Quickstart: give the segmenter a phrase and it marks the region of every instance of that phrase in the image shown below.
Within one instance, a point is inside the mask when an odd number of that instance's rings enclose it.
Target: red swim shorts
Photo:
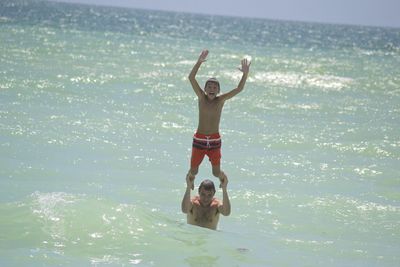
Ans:
[[[191,168],[195,168],[199,166],[206,155],[208,156],[210,161],[212,165],[219,165],[221,157],[221,144],[222,144],[220,135],[218,133],[207,135],[196,133],[193,137],[192,153],[191,160]]]

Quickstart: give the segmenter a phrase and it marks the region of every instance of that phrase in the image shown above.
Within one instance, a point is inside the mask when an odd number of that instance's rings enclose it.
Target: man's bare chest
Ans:
[[[201,206],[199,207],[195,207],[193,210],[193,215],[194,219],[198,222],[212,222],[217,216],[217,209],[213,207],[214,208],[202,208]]]

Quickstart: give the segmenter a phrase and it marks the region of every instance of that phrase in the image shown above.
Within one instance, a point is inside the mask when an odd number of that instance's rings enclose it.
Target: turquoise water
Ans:
[[[400,29],[302,23],[173,13],[31,1],[7,1],[0,4],[0,266],[372,266],[399,266],[400,258]],[[221,133],[223,137],[222,167],[231,179],[228,188],[232,206],[232,216],[220,218],[219,231],[214,231],[188,225],[180,210],[191,149],[191,139],[197,125],[197,101],[186,77],[204,47],[210,50],[209,60],[200,69],[198,78],[202,84],[209,76],[218,76],[223,92],[234,88],[240,79],[239,64],[242,57],[250,55],[253,61],[250,77],[243,92],[226,104],[221,122]],[[195,185],[205,178],[213,179],[208,161],[203,162]]]

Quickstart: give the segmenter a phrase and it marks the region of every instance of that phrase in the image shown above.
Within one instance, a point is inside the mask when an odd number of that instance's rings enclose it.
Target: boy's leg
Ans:
[[[221,150],[219,147],[219,149],[215,149],[208,151],[208,154],[207,154],[212,165],[212,172],[215,177],[219,178],[220,182],[222,183],[224,180],[226,176],[224,172],[220,169]],[[220,183],[220,187],[221,189],[221,185]]]
[[[188,172],[187,174],[187,178],[188,176],[190,180],[193,181],[198,172],[198,167],[191,167]],[[194,184],[193,182],[192,187],[191,189],[194,190]]]
[[[195,176],[198,172],[198,168],[194,169],[193,170],[192,168],[188,171],[187,176],[190,180],[190,181],[194,181],[195,177]],[[193,182],[191,189],[194,190],[194,184]]]
[[[192,174],[192,171],[191,168],[186,176],[187,179],[188,177],[190,181],[194,181],[195,175],[196,174]],[[194,183],[192,183],[192,185],[191,189],[194,190]]]
[[[191,176],[193,176],[193,177],[197,175],[198,171],[199,168],[197,167],[191,167],[189,170],[188,174]]]
[[[224,180],[226,176],[224,172],[220,169],[220,165],[219,164],[217,165],[212,165],[212,172],[215,177],[219,178],[220,182],[220,187],[221,189],[221,185]]]
[[[194,180],[198,172],[199,166],[201,163],[205,155],[205,151],[201,150],[194,147],[192,149],[191,162],[191,166],[188,172],[187,177],[188,175],[190,180]],[[192,191],[194,188],[194,184],[192,187]]]

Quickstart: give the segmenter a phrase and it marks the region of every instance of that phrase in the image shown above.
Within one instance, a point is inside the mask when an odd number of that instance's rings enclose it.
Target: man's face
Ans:
[[[200,198],[200,202],[202,206],[209,206],[211,203],[214,196],[215,192],[211,190],[206,190],[203,188],[202,187],[199,193]]]
[[[218,83],[214,82],[207,82],[205,89],[206,94],[207,92],[207,97],[210,99],[214,99],[217,95],[219,92],[219,87]]]

